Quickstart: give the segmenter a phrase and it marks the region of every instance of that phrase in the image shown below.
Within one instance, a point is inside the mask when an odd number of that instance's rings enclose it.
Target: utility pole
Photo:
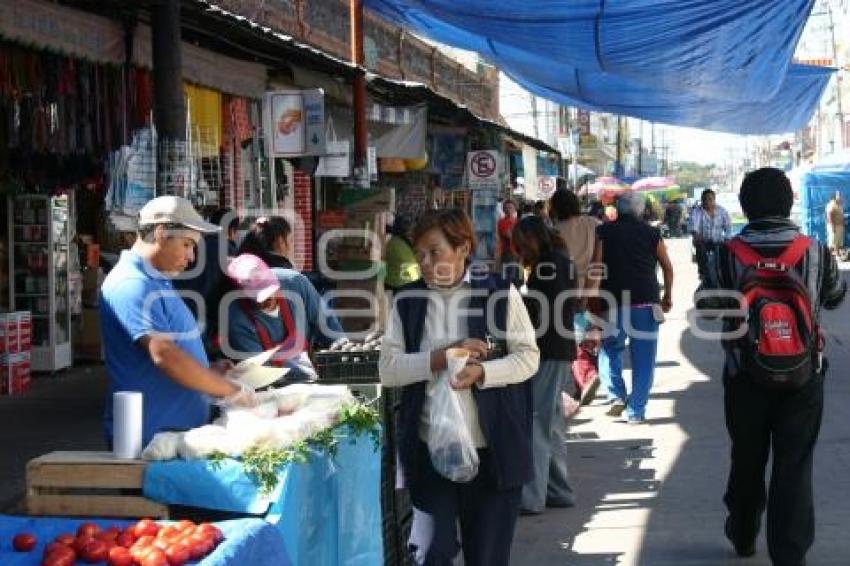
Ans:
[[[539,136],[538,111],[537,98],[534,94],[531,94],[532,113],[533,121],[533,127],[534,135],[535,139],[540,139]]]
[[[637,169],[637,177],[643,177],[642,159],[642,155],[643,147],[642,143],[643,129],[643,120],[639,120],[639,129],[638,146]]]
[[[837,110],[837,118],[840,129],[841,149],[847,148],[847,144],[842,103],[842,68],[837,60],[838,56],[837,46],[835,36],[833,15],[831,5],[827,3],[827,10],[829,21],[829,28],[831,40],[832,54],[832,64],[838,69],[835,75],[835,91]]]
[[[366,118],[366,81],[364,65],[365,61],[363,42],[363,0],[350,0],[351,62],[357,67],[352,85],[353,95],[354,129],[354,172],[355,182],[361,187],[366,189],[369,185],[368,156],[368,132]]]
[[[614,176],[618,177],[621,176],[622,150],[622,135],[621,118],[618,114],[616,117],[617,132],[616,130],[616,158]]]
[[[176,179],[179,152],[167,150],[186,142],[186,111],[182,81],[182,57],[180,19],[180,0],[158,0],[151,3],[151,22],[154,94],[154,119],[158,138],[157,181],[156,195],[161,195],[179,188],[186,181]]]

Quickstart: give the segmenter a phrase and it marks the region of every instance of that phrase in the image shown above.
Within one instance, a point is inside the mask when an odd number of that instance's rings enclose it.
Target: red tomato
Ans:
[[[195,528],[195,524],[189,520],[180,520],[176,525],[178,529],[182,532],[183,531],[191,530]]]
[[[81,524],[78,528],[77,533],[77,537],[92,538],[101,531],[100,527],[96,524],[89,522]]]
[[[27,533],[19,533],[14,536],[12,542],[13,547],[16,552],[30,552],[35,547],[37,540],[34,535]]]
[[[136,541],[136,537],[133,533],[131,529],[127,529],[119,534],[116,540],[116,543],[121,546],[128,548],[133,545]]]
[[[189,546],[184,543],[175,543],[168,547],[165,551],[168,562],[170,566],[182,566],[190,560],[190,551]]]
[[[76,539],[74,535],[66,533],[60,535],[56,537],[55,541],[70,547],[72,547]]]
[[[154,522],[150,519],[141,519],[134,527],[134,534],[138,537],[146,536],[147,535],[156,536],[159,530],[159,526]]]
[[[205,554],[206,547],[206,543],[202,540],[196,540],[193,538],[189,538],[185,543],[189,551],[190,559],[193,561],[202,558]]]
[[[140,566],[170,566],[165,552],[157,548],[152,548],[140,559]]]
[[[129,550],[130,554],[137,563],[141,561],[141,560],[147,553],[154,548],[146,544],[138,545],[140,544],[134,544]]]
[[[101,533],[103,537],[107,537],[113,540],[117,539],[117,537],[121,534],[122,530],[116,526],[112,526],[105,530]]]
[[[106,543],[97,539],[90,539],[85,545],[80,555],[84,562],[92,564],[104,561],[108,555],[108,547]]]
[[[217,527],[209,523],[204,523],[199,525],[196,531],[201,533],[206,536],[211,538],[216,544],[220,542],[224,537],[222,531]]]
[[[76,559],[76,554],[72,548],[63,545],[63,546],[55,549],[55,550],[45,557],[42,563],[43,566],[73,566]]]
[[[173,540],[183,533],[177,525],[168,525],[161,528],[157,535],[157,538],[168,540]]]
[[[43,557],[47,558],[46,557],[59,547],[71,548],[59,542],[54,541],[48,544],[45,548],[43,552]]]
[[[131,566],[134,564],[134,560],[128,549],[120,546],[112,548],[109,552],[107,562],[109,566]]]
[[[73,550],[75,550],[78,555],[82,554],[84,548],[88,542],[95,539],[92,537],[88,537],[78,536],[75,540],[72,546]]]

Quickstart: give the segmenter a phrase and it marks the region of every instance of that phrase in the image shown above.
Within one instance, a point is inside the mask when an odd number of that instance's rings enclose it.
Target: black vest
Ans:
[[[531,439],[531,422],[532,410],[531,381],[527,380],[519,384],[486,389],[473,386],[472,391],[477,404],[479,421],[488,447],[486,452],[496,489],[508,489],[520,486],[533,478]],[[399,415],[399,454],[407,486],[415,485],[423,467],[431,463],[421,460],[428,457],[428,450],[423,450],[419,434],[419,424],[426,393],[427,382],[423,381],[402,387]],[[506,330],[508,297],[506,292],[491,298],[491,292],[509,290],[509,282],[492,277],[481,280],[473,278],[472,289],[484,289],[486,293],[473,294],[468,310],[480,313],[467,318],[469,338],[485,339],[488,332],[486,317],[488,301],[494,300],[493,311],[495,328],[489,333],[495,335]],[[402,321],[406,353],[419,352],[429,299],[421,294],[428,289],[421,280],[405,286],[397,296],[395,306]]]

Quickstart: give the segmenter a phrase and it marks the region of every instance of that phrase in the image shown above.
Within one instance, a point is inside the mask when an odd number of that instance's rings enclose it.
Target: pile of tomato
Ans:
[[[161,525],[149,519],[143,519],[124,529],[114,526],[104,529],[93,523],[87,522],[80,525],[75,534],[61,534],[44,548],[42,566],[72,566],[79,561],[86,564],[106,563],[110,566],[182,566],[188,562],[198,560],[210,554],[224,538],[220,529],[209,523],[196,524],[187,520]],[[19,533],[13,538],[12,545],[17,552],[31,552],[37,544],[35,536],[27,533]]]

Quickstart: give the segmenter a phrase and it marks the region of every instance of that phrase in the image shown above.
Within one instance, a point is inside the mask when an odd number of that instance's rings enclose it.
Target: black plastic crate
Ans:
[[[320,382],[333,383],[378,383],[378,360],[381,352],[374,350],[367,351],[336,351],[319,352],[314,355],[316,369]]]

